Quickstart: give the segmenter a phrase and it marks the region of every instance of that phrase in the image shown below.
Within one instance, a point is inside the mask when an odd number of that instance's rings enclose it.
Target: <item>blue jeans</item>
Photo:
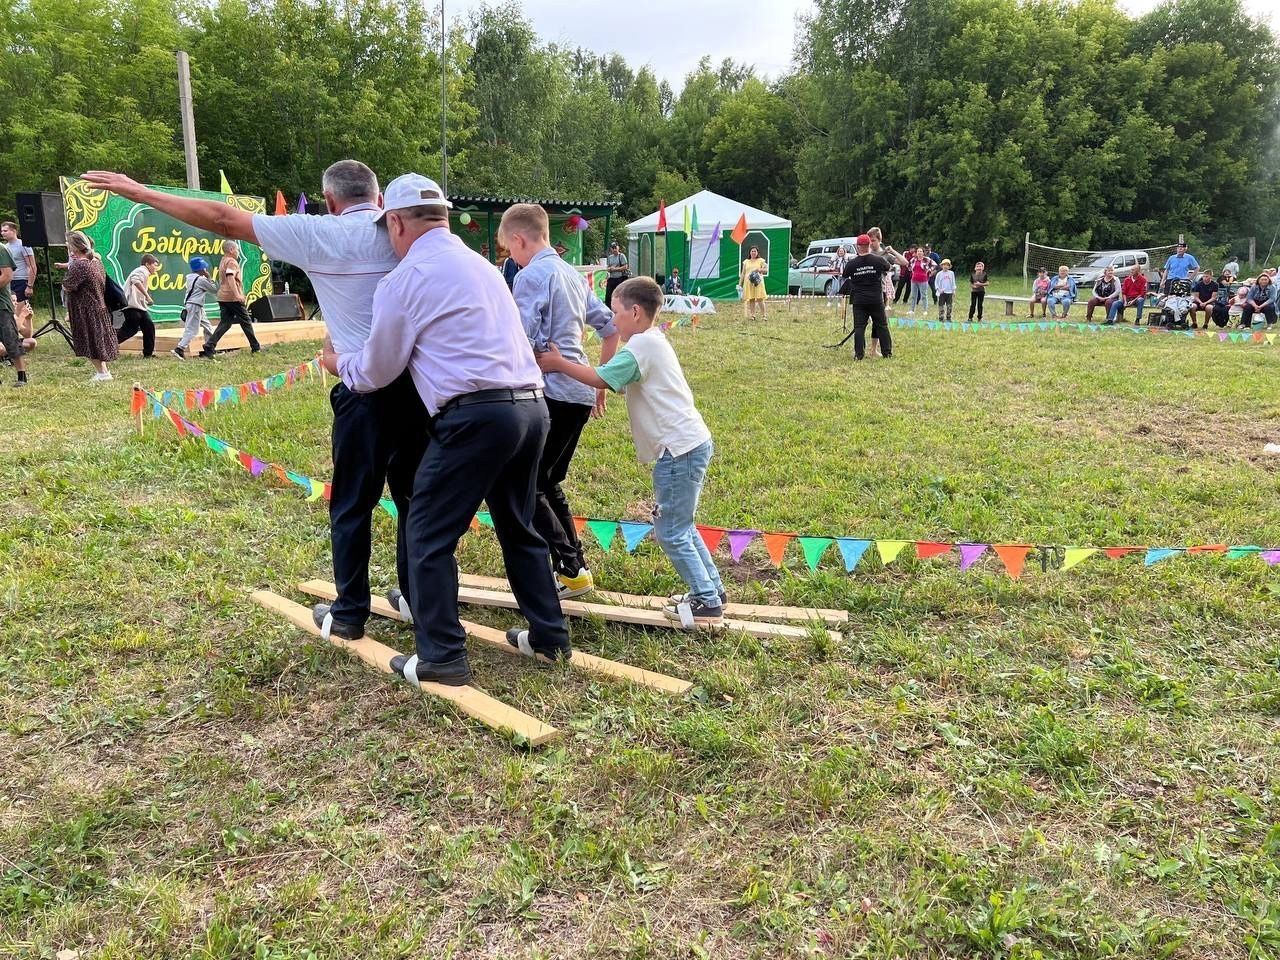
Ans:
[[[928,310],[930,302],[929,295],[929,286],[927,282],[919,282],[911,281],[911,292],[909,304],[909,308],[913,313],[919,303],[926,314]]]
[[[656,505],[654,516],[655,538],[694,598],[711,605],[719,605],[719,594],[723,589],[721,577],[703,540],[695,527],[695,512],[714,448],[709,440],[687,453],[674,457],[666,451],[653,466],[653,482]]]
[[[1118,318],[1123,322],[1123,314],[1127,306],[1136,306],[1136,318],[1135,323],[1140,323],[1144,312],[1146,298],[1142,297],[1126,299],[1122,297],[1113,302],[1108,313],[1108,320],[1112,321]]]
[[[1050,294],[1046,301],[1050,315],[1056,315],[1056,307],[1063,306],[1062,316],[1066,318],[1073,301],[1069,294]]]

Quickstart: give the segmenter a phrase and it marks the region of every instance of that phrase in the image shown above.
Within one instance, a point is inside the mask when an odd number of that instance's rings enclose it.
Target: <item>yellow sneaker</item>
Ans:
[[[580,568],[577,574],[571,577],[556,572],[558,598],[562,600],[574,598],[590,592],[594,589],[594,581],[591,572],[585,568]]]

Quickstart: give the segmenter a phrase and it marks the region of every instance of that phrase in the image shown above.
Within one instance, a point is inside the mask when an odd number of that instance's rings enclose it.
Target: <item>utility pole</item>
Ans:
[[[447,87],[446,64],[446,39],[447,29],[445,13],[445,0],[441,0],[440,6],[441,16],[440,61],[441,83],[441,140],[442,170],[441,183],[442,191],[447,198],[448,192],[448,164],[446,122]]]
[[[182,129],[186,168],[187,187],[192,190],[199,190],[200,186],[192,96],[188,54],[184,51],[177,51],[178,86]]]

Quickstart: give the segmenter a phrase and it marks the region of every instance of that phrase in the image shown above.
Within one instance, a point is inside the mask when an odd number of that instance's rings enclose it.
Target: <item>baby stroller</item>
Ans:
[[[1188,318],[1192,305],[1192,285],[1189,279],[1181,278],[1170,281],[1168,294],[1159,303],[1158,308],[1160,312],[1155,324],[1166,329],[1179,330],[1188,330]]]

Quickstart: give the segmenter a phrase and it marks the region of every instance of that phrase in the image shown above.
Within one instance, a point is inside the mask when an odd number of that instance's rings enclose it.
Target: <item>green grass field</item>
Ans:
[[[120,361],[112,384],[89,384],[90,367],[43,342],[26,393],[0,386],[5,516],[0,532],[0,957],[130,958],[992,957],[1261,958],[1280,956],[1280,679],[1279,576],[1256,557],[1179,556],[1144,569],[1141,555],[1007,578],[991,554],[962,574],[955,557],[881,565],[873,549],[850,576],[833,548],[811,573],[793,543],[779,571],[756,543],[737,565],[722,557],[732,598],[843,607],[852,614],[842,639],[757,640],[572,622],[579,648],[695,680],[694,694],[678,699],[476,649],[477,682],[492,694],[567,731],[549,750],[528,751],[292,629],[247,600],[262,585],[302,600],[292,585],[329,572],[326,511],[291,487],[250,474],[149,418],[141,439],[127,415],[131,380],[160,389],[231,384],[273,373],[315,353],[314,343],[208,362]],[[736,306],[672,335],[718,447],[700,517],[707,524],[828,536],[1071,545],[1280,544],[1276,463],[1261,448],[1279,435],[1275,347],[1121,335],[897,332],[894,360],[853,365],[848,352],[820,348],[840,338],[839,319],[818,302],[775,307],[767,323],[744,324]],[[319,479],[330,476],[327,400],[318,382],[191,418],[234,445]],[[645,518],[651,492],[617,402],[589,428],[568,485],[577,512],[603,518]],[[635,592],[673,591],[678,581],[651,541],[627,556],[619,538],[608,555],[589,545],[599,584]],[[501,573],[492,531],[463,540],[464,570]],[[391,522],[378,516],[374,584],[392,584]],[[407,651],[408,629],[375,621],[377,637]],[[515,617],[473,610],[473,619],[503,627]]]

